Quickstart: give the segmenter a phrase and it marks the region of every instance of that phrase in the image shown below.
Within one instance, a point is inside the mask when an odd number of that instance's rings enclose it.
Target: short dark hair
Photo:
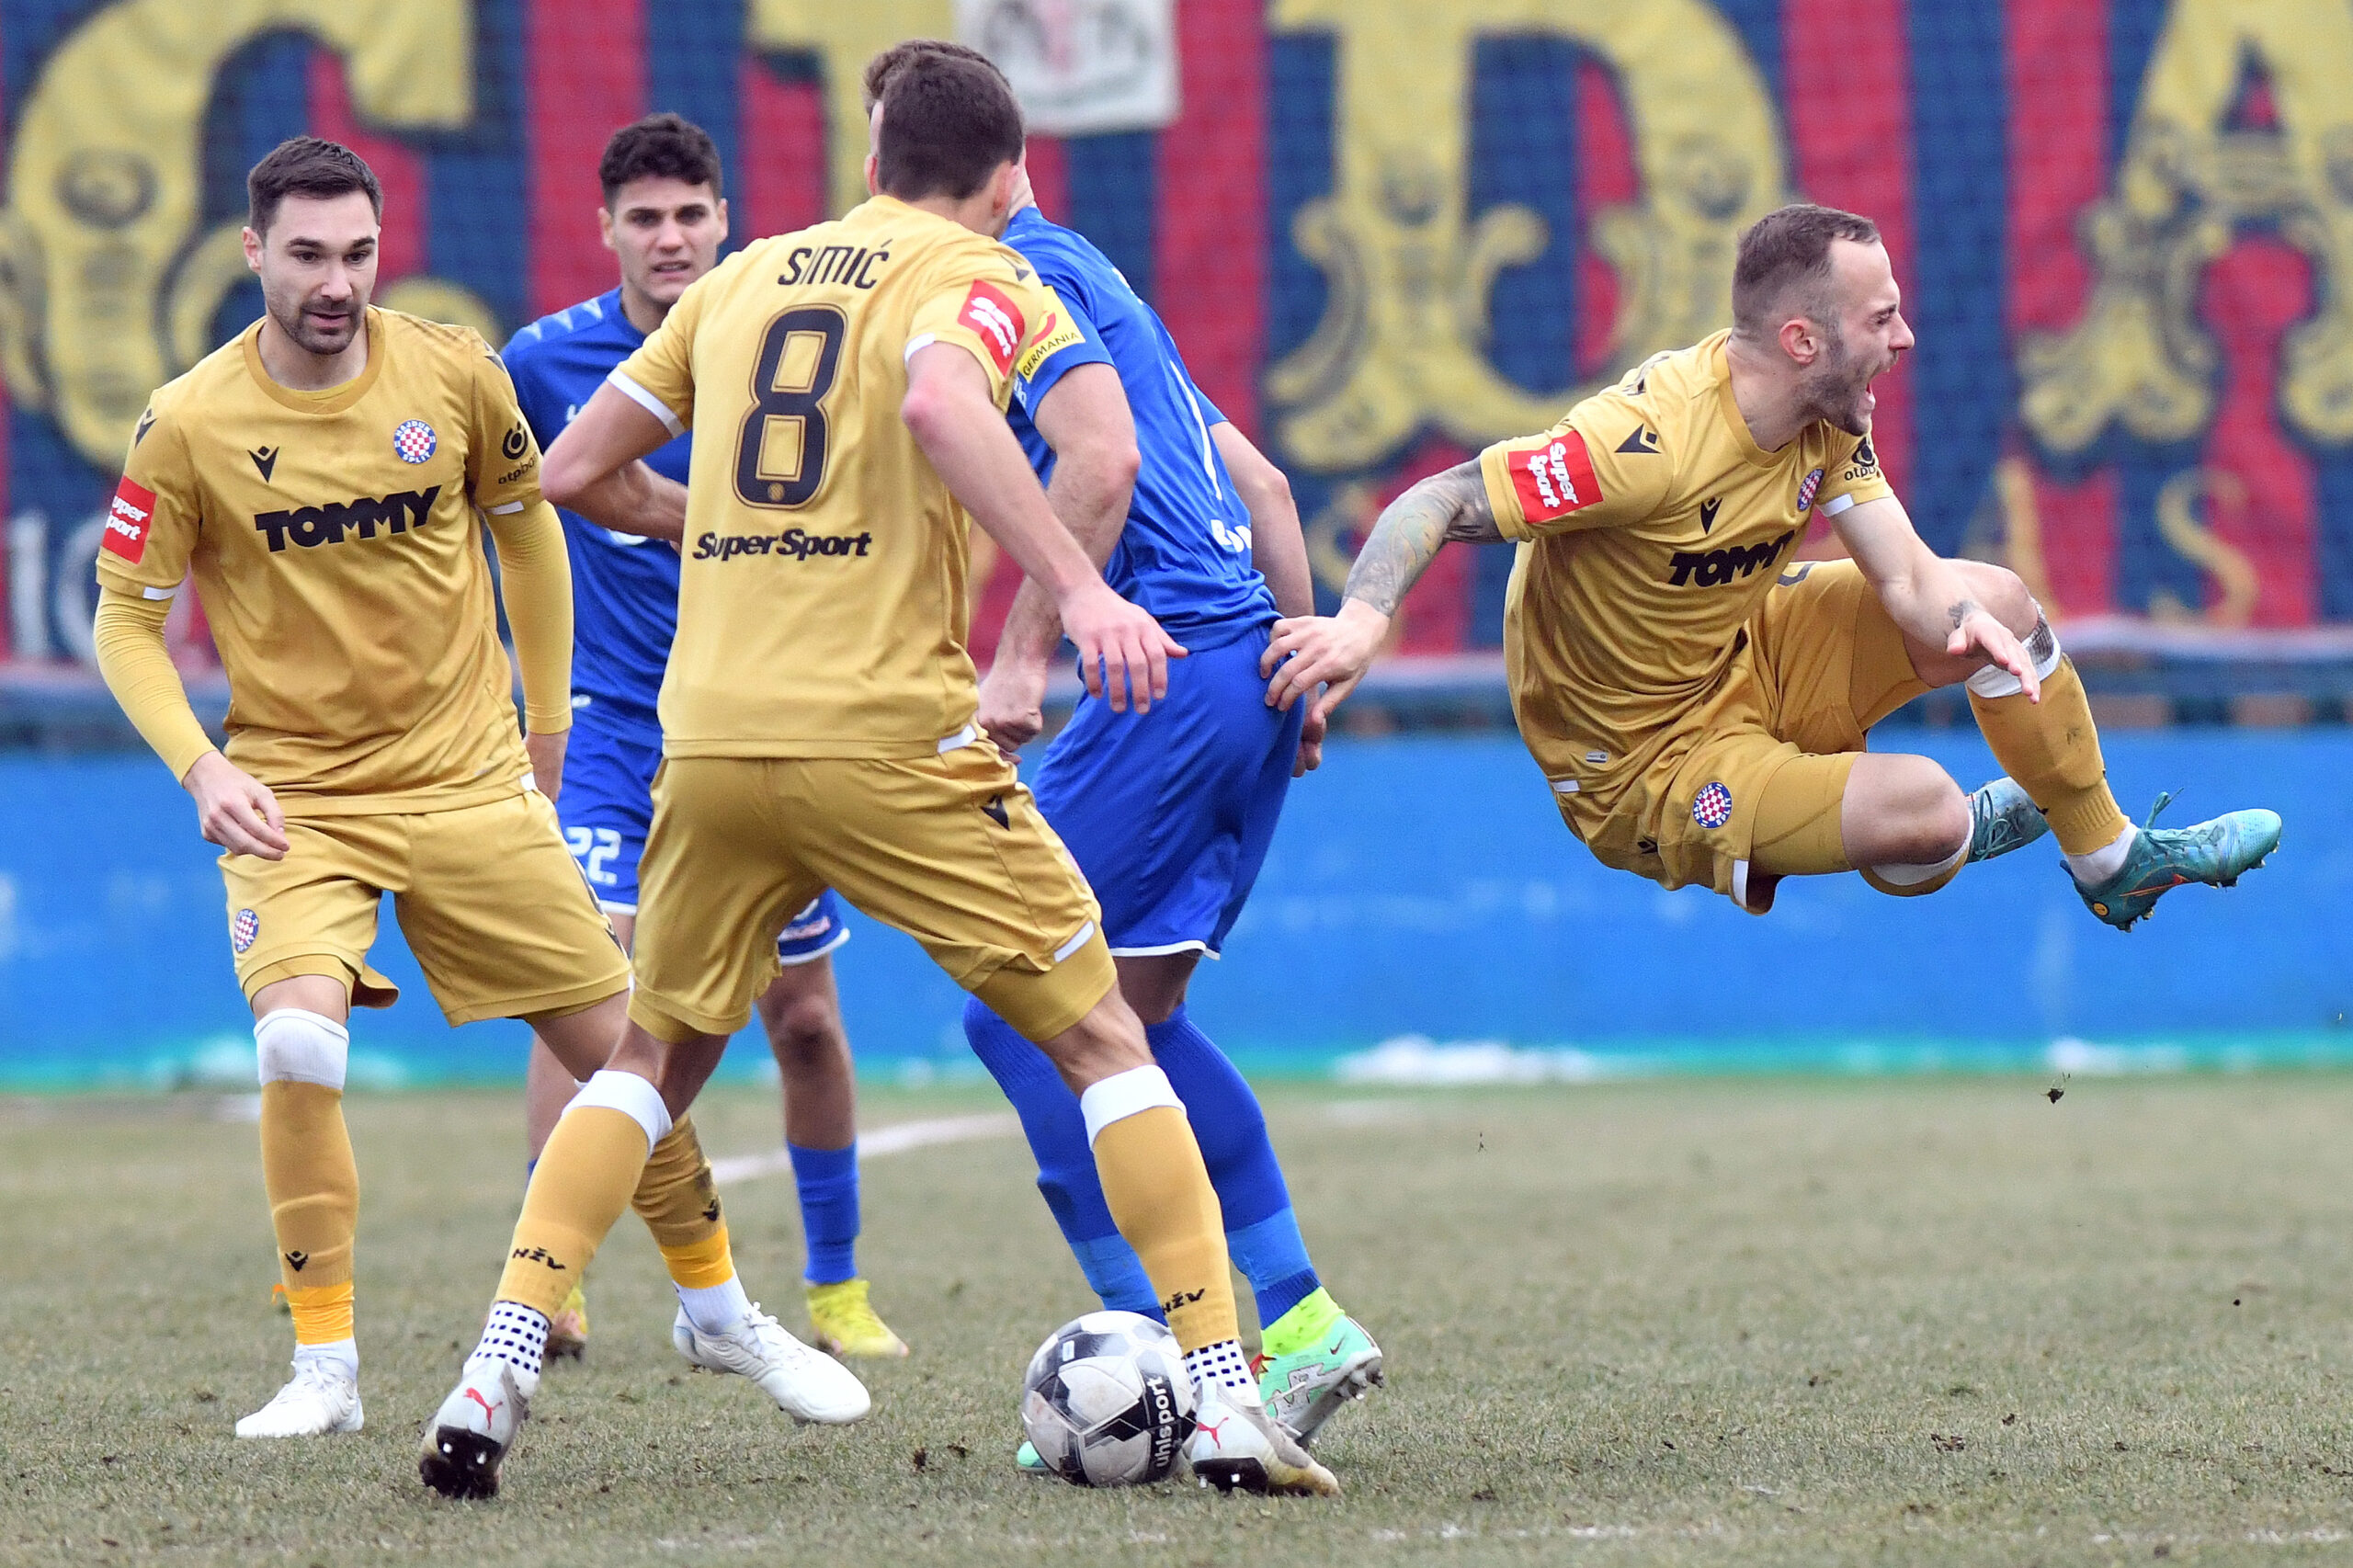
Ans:
[[[315,137],[300,136],[282,142],[250,170],[247,179],[249,204],[248,224],[256,235],[265,235],[284,199],[290,196],[324,199],[364,191],[377,218],[381,220],[383,203],[381,184],[365,161],[343,144]]]
[[[1758,220],[1739,236],[1732,290],[1733,312],[1736,327],[1746,335],[1769,337],[1779,324],[1768,321],[1768,314],[1794,289],[1803,290],[1805,313],[1823,318],[1822,290],[1831,275],[1831,245],[1837,240],[1876,244],[1881,236],[1874,221],[1855,213],[1810,203],[1784,205]],[[1823,326],[1836,334],[1835,320],[1822,320]]]
[[[891,74],[882,97],[883,115],[879,140],[877,186],[885,193],[907,201],[941,194],[959,199],[974,195],[998,165],[1021,159],[1025,137],[1020,109],[1005,80],[993,66],[933,51],[916,54]]]
[[[616,131],[607,142],[597,169],[605,203],[609,210],[624,187],[637,179],[661,177],[676,179],[686,185],[708,185],[715,196],[722,194],[721,157],[712,138],[698,125],[673,112],[651,114]]]
[[[1002,73],[984,54],[963,44],[946,40],[921,38],[901,41],[873,57],[865,68],[862,80],[863,106],[869,117],[877,104],[882,101],[891,80],[911,61],[928,55],[970,61],[986,67],[1004,80]]]

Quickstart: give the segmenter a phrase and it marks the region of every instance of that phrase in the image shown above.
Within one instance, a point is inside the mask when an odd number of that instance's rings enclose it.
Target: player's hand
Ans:
[[[546,733],[527,733],[523,739],[534,785],[552,805],[561,792],[569,730]]]
[[[1013,754],[1042,732],[1042,701],[1050,680],[1046,663],[1019,656],[1001,649],[988,674],[980,684],[976,722],[1005,753]]]
[[[1057,604],[1065,635],[1078,649],[1081,672],[1089,694],[1106,699],[1113,711],[1147,712],[1153,703],[1167,694],[1167,660],[1186,656],[1188,651],[1168,635],[1151,616],[1095,577],[1073,589]]]
[[[1313,697],[1319,686],[1324,689],[1309,709],[1309,721],[1320,724],[1361,679],[1387,636],[1391,619],[1360,600],[1348,599],[1335,617],[1302,617],[1278,620],[1259,670],[1270,679],[1265,701],[1284,711],[1302,697]]]
[[[219,751],[210,751],[193,763],[181,781],[196,801],[202,837],[234,854],[244,854],[273,861],[283,859],[289,849],[282,812],[270,790],[227,760]]]
[[[2017,636],[1995,616],[1977,608],[1965,617],[1948,639],[1947,653],[1957,659],[1982,656],[2018,678],[2030,703],[2040,703],[2040,682],[2031,659]]]
[[[1326,719],[1312,709],[1304,719],[1294,760],[1292,778],[1300,778],[1320,767],[1327,724]]]

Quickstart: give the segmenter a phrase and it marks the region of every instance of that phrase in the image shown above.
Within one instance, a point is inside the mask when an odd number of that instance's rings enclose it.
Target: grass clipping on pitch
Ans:
[[[358,1294],[368,1430],[323,1443],[237,1444],[228,1429],[280,1381],[290,1330],[267,1306],[274,1267],[251,1126],[209,1120],[210,1099],[0,1103],[0,1561],[915,1563],[1740,1562],[2291,1561],[2353,1551],[2353,1451],[2344,1385],[2353,1277],[2353,1077],[2286,1076],[2081,1082],[2056,1103],[2029,1080],[1688,1083],[1366,1096],[1279,1091],[1269,1108],[1301,1216],[1327,1282],[1388,1349],[1392,1387],[1335,1422],[1321,1449],[1348,1489],[1339,1505],[1226,1499],[1183,1486],[1095,1494],[1012,1471],[1019,1370],[1039,1339],[1089,1302],[1011,1140],[920,1149],[867,1165],[864,1263],[879,1307],[917,1353],[870,1372],[876,1414],[851,1430],[794,1428],[745,1383],[686,1372],[666,1344],[671,1303],[642,1228],[626,1217],[592,1274],[589,1360],[551,1369],[498,1502],[450,1506],[416,1485],[415,1437],[478,1326],[519,1194],[517,1105],[492,1094],[358,1096],[350,1109],[364,1185]],[[789,1178],[729,1188],[739,1259],[753,1294],[800,1325],[798,1226]],[[778,1138],[773,1101],[739,1090],[698,1113],[714,1153],[765,1150]],[[977,1095],[874,1093],[868,1124],[993,1108]]]

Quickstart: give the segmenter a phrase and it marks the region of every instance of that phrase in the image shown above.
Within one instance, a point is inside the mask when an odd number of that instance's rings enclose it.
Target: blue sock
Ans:
[[[1104,1200],[1078,1101],[1043,1052],[977,1000],[969,1000],[962,1018],[968,1042],[1017,1110],[1039,1168],[1038,1185],[1087,1280],[1107,1308],[1160,1316],[1156,1296],[1137,1256],[1120,1233]]]
[[[813,1286],[841,1282],[856,1277],[855,1246],[860,1224],[857,1143],[839,1150],[817,1150],[788,1143],[787,1149],[796,1179],[807,1251],[805,1280]]]
[[[1180,1006],[1168,1019],[1145,1030],[1152,1051],[1186,1108],[1222,1208],[1232,1261],[1252,1284],[1261,1325],[1271,1324],[1320,1285],[1295,1221],[1283,1176],[1271,1146],[1262,1111],[1246,1080]]]

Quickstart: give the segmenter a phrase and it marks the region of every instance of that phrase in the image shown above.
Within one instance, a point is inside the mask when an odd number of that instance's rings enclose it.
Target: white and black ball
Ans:
[[[1194,1394],[1175,1337],[1164,1324],[1134,1312],[1098,1311],[1083,1315],[1053,1332],[1032,1357],[1025,1379],[1022,1415],[1026,1435],[1049,1468],[1074,1484],[1099,1487],[1147,1484],[1169,1476],[1194,1426]]]

